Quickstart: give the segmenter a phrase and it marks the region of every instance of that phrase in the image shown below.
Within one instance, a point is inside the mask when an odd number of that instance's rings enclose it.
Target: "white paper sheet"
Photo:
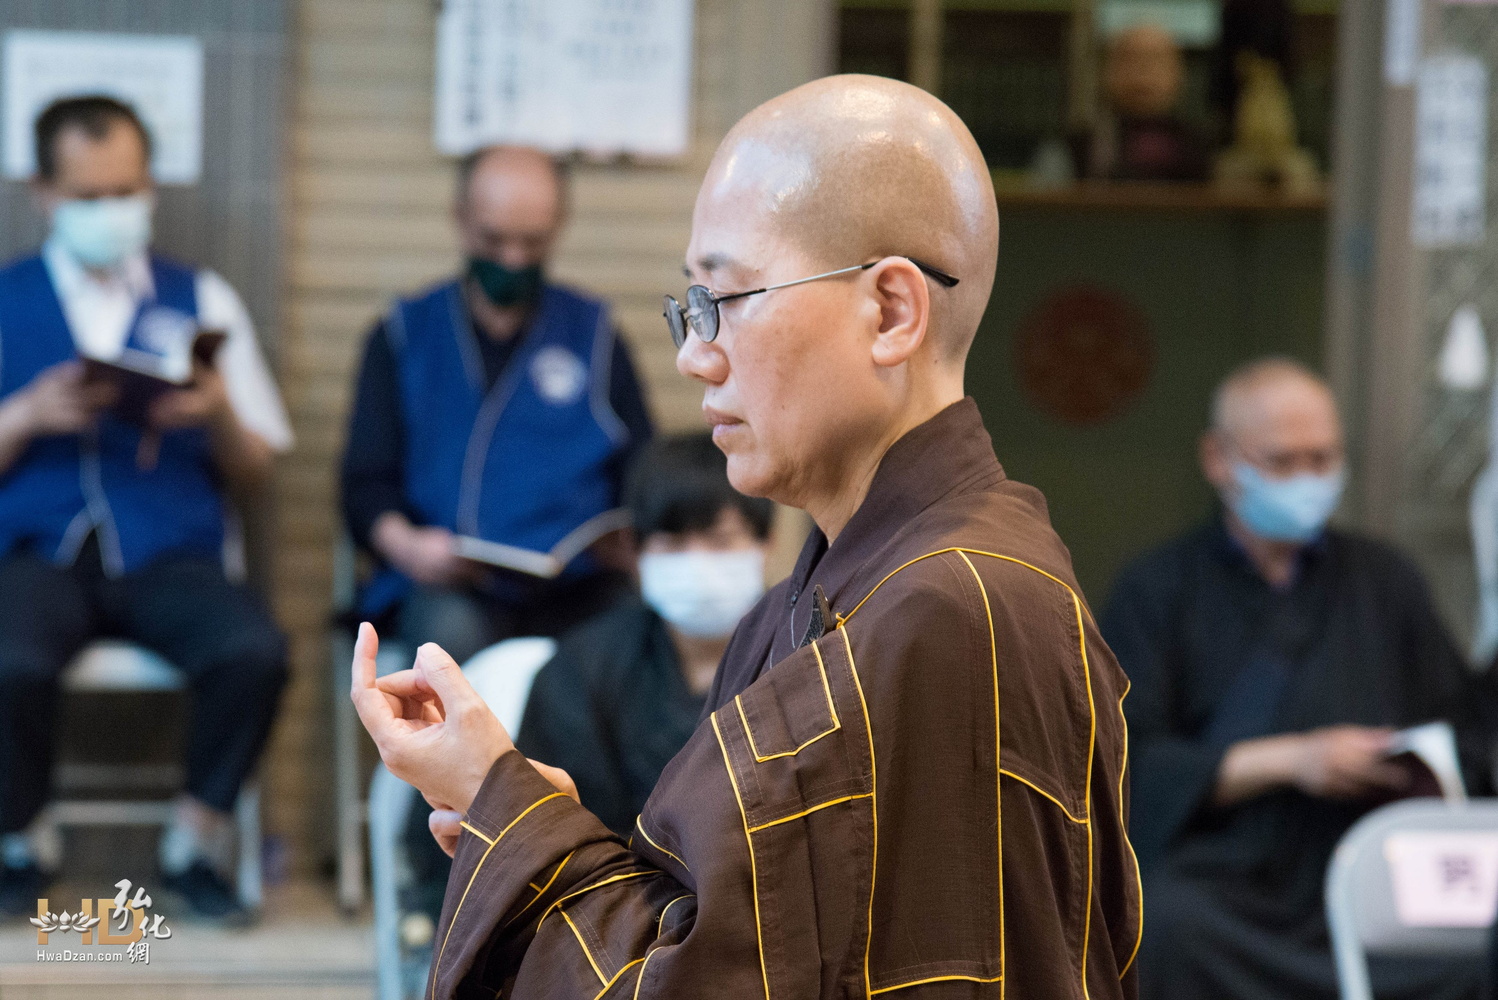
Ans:
[[[1412,753],[1433,773],[1445,801],[1453,803],[1466,802],[1467,795],[1460,768],[1454,729],[1448,721],[1435,721],[1403,730],[1395,734],[1388,752],[1391,756],[1403,753]]]
[[[133,106],[151,133],[154,145],[153,172],[158,184],[195,184],[202,170],[203,49],[196,37],[60,31],[11,30],[4,37],[4,169],[7,179],[27,179],[35,168],[33,129],[36,116],[51,102],[66,95],[103,94],[121,99]]]
[[[1498,896],[1498,832],[1447,832],[1418,831],[1389,835],[1383,847],[1389,864],[1397,914],[1401,923],[1411,927],[1484,928],[1493,924]]]
[[[1487,136],[1487,67],[1474,56],[1447,54],[1426,59],[1419,69],[1416,98],[1413,234],[1415,245],[1428,248],[1481,244],[1485,235],[1485,203]]]
[[[595,154],[680,155],[689,140],[689,99],[691,84],[692,0],[517,0],[446,0],[437,27],[435,145],[446,154],[463,154],[491,142],[525,143],[558,152],[579,150]]]
[[[1413,83],[1421,45],[1421,0],[1386,0],[1383,63],[1384,82],[1392,86],[1408,86]]]

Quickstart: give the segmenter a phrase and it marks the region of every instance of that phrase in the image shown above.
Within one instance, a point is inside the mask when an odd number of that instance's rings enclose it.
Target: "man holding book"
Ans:
[[[608,605],[628,588],[627,578],[603,550],[611,531],[627,523],[618,506],[623,471],[635,449],[651,436],[651,422],[630,358],[603,302],[548,281],[545,270],[566,215],[567,190],[561,165],[539,150],[496,146],[470,155],[460,164],[454,217],[466,266],[461,274],[395,304],[369,336],[356,390],[342,477],[344,514],[351,535],[380,565],[358,601],[360,616],[390,623],[410,642],[438,641],[461,660],[497,641],[521,634],[555,634]]]
[[[260,600],[226,574],[227,492],[248,491],[269,473],[274,455],[292,446],[290,426],[244,305],[221,276],[168,261],[149,251],[154,194],[148,133],[132,108],[108,97],[60,99],[36,120],[36,198],[52,229],[42,249],[0,270],[0,687],[0,913],[31,912],[45,882],[28,829],[47,801],[59,678],[66,664],[91,640],[102,635],[126,637],[158,652],[189,676],[193,707],[187,740],[186,791],[161,843],[165,881],[199,914],[238,916],[239,904],[206,858],[263,746],[286,675],[284,640]],[[130,358],[154,359],[157,367],[136,365]],[[193,344],[216,349],[193,358]]]

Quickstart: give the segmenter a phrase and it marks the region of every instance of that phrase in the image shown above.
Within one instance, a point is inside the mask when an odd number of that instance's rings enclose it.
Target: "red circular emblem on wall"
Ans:
[[[1021,321],[1015,343],[1015,363],[1021,388],[1031,404],[1046,415],[1069,425],[1100,425],[1123,414],[1144,392],[1153,368],[1154,351],[1146,317],[1134,303],[1117,293],[1091,285],[1077,285],[1055,291]]]

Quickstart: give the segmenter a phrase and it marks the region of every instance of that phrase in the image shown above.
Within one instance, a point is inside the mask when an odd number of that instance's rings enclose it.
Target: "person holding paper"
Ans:
[[[1421,575],[1406,559],[1380,542],[1327,527],[1345,480],[1344,440],[1335,402],[1326,382],[1295,361],[1269,357],[1228,374],[1217,390],[1201,451],[1202,472],[1221,498],[1221,513],[1208,524],[1140,559],[1121,574],[1101,626],[1133,685],[1127,704],[1135,795],[1132,829],[1147,889],[1145,938],[1140,957],[1141,995],[1149,1000],[1256,1000],[1269,997],[1334,998],[1338,992],[1321,899],[1327,862],[1339,838],[1365,811],[1413,790],[1410,772],[1389,759],[1399,729],[1441,718],[1456,725],[1473,791],[1485,790],[1492,743],[1483,715],[1494,708],[1489,682],[1472,677],[1433,608]],[[1375,982],[1390,995],[1443,996],[1444,987],[1463,988],[1462,973],[1412,959],[1375,967]]]
[[[600,549],[626,520],[618,509],[621,480],[630,456],[652,433],[648,410],[628,352],[604,303],[547,279],[547,267],[566,217],[568,191],[562,165],[537,149],[494,147],[471,154],[459,166],[454,218],[466,262],[462,274],[395,304],[368,337],[356,390],[342,472],[342,506],[349,532],[381,565],[358,599],[360,615],[390,621],[412,645],[436,640],[461,660],[493,643],[515,635],[554,635],[605,607],[629,589],[617,557]]]
[[[707,713],[645,803],[631,847],[577,801],[565,771],[526,759],[439,646],[421,646],[413,669],[375,680],[376,632],[364,624],[355,653],[353,698],[388,767],[441,806],[433,830],[456,858],[436,939],[429,997],[757,998],[1132,998],[1141,892],[1126,834],[1124,678],[1095,627],[1039,492],[1006,478],[963,379],[965,360],[994,283],[999,222],[991,176],[972,134],[949,108],[919,88],[881,77],[832,75],[755,108],[729,132],[709,166],[694,210],[684,305],[665,303],[679,370],[703,386],[703,408],[736,489],[806,509],[816,525],[791,576],[766,594],[736,629],[707,700]]]
[[[46,880],[25,831],[48,800],[59,673],[97,635],[123,636],[157,651],[189,676],[193,708],[188,737],[186,791],[161,843],[166,885],[200,915],[239,916],[236,898],[207,858],[264,743],[286,675],[285,641],[261,601],[225,571],[227,493],[246,493],[267,477],[274,455],[292,446],[290,425],[244,306],[224,278],[164,259],[150,250],[154,201],[149,135],[132,108],[105,96],[56,101],[36,119],[36,197],[51,226],[42,250],[0,270],[0,690],[0,912],[29,913]],[[126,351],[153,341],[163,329],[216,331],[222,342],[212,362],[180,358],[191,381],[161,390],[127,410],[118,384],[89,373],[85,360],[105,371]]]

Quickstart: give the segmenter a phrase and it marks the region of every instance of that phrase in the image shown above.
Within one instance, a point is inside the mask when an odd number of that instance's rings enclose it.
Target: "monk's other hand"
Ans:
[[[1389,751],[1394,733],[1391,729],[1339,724],[1299,734],[1299,761],[1295,785],[1308,795],[1333,799],[1352,800],[1403,789],[1408,784],[1409,774],[1389,760]]]
[[[528,762],[551,784],[559,791],[569,796],[575,801],[580,803],[580,798],[575,783],[568,773],[563,769],[542,763],[533,759],[527,758]]]
[[[393,774],[419,789],[430,802],[439,802],[460,813],[466,813],[495,760],[514,746],[508,733],[465,678],[455,661],[433,642],[419,648],[413,668],[376,679],[378,637],[372,625],[363,622],[360,627],[353,660],[351,696],[362,721],[379,749],[382,761]]]
[[[429,818],[429,828],[438,845],[450,858],[454,856],[461,829],[462,814],[456,811],[443,809],[434,809]]]

